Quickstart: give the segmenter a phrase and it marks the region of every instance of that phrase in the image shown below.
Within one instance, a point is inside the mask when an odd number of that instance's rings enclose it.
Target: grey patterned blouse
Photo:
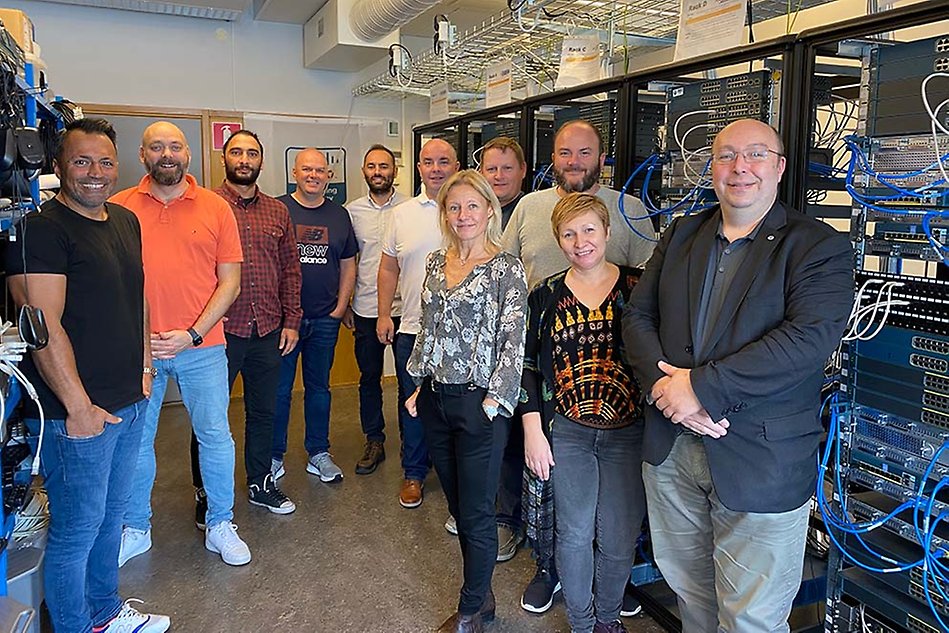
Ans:
[[[477,266],[457,285],[448,290],[445,275],[445,249],[429,254],[426,266],[426,277],[422,289],[422,322],[412,353],[407,363],[407,370],[419,384],[426,375],[438,382],[449,384],[472,383],[487,390],[487,395],[499,402],[499,409],[507,418],[512,416],[519,397],[525,339],[527,289],[524,268],[519,259],[503,251],[490,260]]]

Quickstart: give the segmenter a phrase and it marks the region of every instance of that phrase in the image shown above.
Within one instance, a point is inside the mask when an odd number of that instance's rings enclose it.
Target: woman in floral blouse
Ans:
[[[635,269],[615,265],[604,259],[610,231],[608,210],[596,195],[571,192],[555,205],[551,218],[553,232],[571,267],[546,279],[530,293],[523,382],[526,399],[520,406],[525,433],[525,464],[540,479],[552,478],[555,515],[555,556],[570,625],[573,633],[618,633],[627,631],[618,617],[634,556],[634,547],[646,509],[641,473],[643,425],[640,390],[624,358],[621,325],[622,313],[640,273]]]
[[[429,255],[422,292],[422,323],[407,368],[420,386],[404,405],[413,416],[420,412],[425,428],[425,438],[452,515],[456,517],[464,564],[464,579],[456,612],[437,629],[441,633],[477,633],[494,617],[495,603],[490,583],[497,553],[495,501],[503,452],[519,394],[524,349],[527,291],[525,274],[520,260],[500,249],[501,206],[487,181],[474,169],[458,172],[442,186],[438,199],[442,230],[446,247]]]

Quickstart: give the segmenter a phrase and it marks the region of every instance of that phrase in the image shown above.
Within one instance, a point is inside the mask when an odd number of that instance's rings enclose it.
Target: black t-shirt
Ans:
[[[19,239],[8,246],[6,261],[7,274],[61,274],[66,276],[66,297],[61,323],[71,342],[80,379],[93,404],[113,412],[142,399],[144,280],[139,222],[131,211],[111,203],[107,205],[108,219],[104,221],[93,220],[71,210],[56,199],[43,204],[40,213],[31,214],[21,221],[18,231]],[[36,388],[46,416],[61,419],[66,417],[66,409],[42,379],[28,353],[20,367]],[[27,415],[36,416],[35,405],[27,399]]]
[[[335,309],[338,301],[340,274],[340,260],[354,258],[358,252],[358,247],[348,210],[328,198],[317,208],[303,207],[290,193],[276,198],[286,205],[295,227],[298,254],[302,273],[301,304],[304,318],[311,319],[325,317]]]

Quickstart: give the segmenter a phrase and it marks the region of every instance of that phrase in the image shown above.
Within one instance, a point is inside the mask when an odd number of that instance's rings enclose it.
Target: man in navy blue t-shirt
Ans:
[[[277,198],[288,207],[295,228],[298,254],[302,272],[301,304],[303,311],[299,343],[292,352],[283,357],[273,428],[272,468],[275,480],[284,474],[283,459],[286,450],[291,398],[298,357],[303,356],[305,437],[304,444],[309,456],[306,470],[326,482],[339,482],[344,475],[329,454],[329,427],[330,403],[329,378],[340,326],[355,285],[357,244],[349,215],[345,208],[325,196],[327,184],[332,175],[325,154],[309,147],[296,155],[293,172],[297,187],[293,193]]]

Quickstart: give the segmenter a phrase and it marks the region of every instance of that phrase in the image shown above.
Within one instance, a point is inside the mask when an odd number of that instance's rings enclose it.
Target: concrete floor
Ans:
[[[434,473],[427,480],[425,503],[414,511],[400,508],[397,497],[401,476],[393,384],[387,387],[387,459],[373,475],[355,476],[353,468],[363,448],[356,387],[334,388],[331,429],[332,454],[346,475],[340,484],[324,484],[304,471],[301,398],[295,398],[286,476],[280,480],[283,489],[297,504],[297,512],[282,517],[248,504],[244,485],[236,487],[235,520],[255,557],[247,567],[230,567],[204,548],[203,535],[193,524],[194,507],[188,460],[188,420],[181,405],[167,406],[157,433],[158,475],[154,493],[153,550],[130,561],[121,571],[122,595],[146,600],[140,608],[170,615],[174,632],[260,632],[296,630],[320,632],[432,632],[455,608],[460,581],[460,556],[457,541],[442,528],[448,510]],[[512,561],[496,566],[493,583],[498,605],[498,619],[486,629],[492,633],[569,632],[561,598],[547,614],[536,616],[519,608],[519,597],[535,568],[526,547]],[[645,615],[624,620],[630,632],[657,633],[663,629]],[[242,405],[235,400],[230,411],[239,457],[242,452]],[[244,482],[243,460],[238,457],[237,481]]]

